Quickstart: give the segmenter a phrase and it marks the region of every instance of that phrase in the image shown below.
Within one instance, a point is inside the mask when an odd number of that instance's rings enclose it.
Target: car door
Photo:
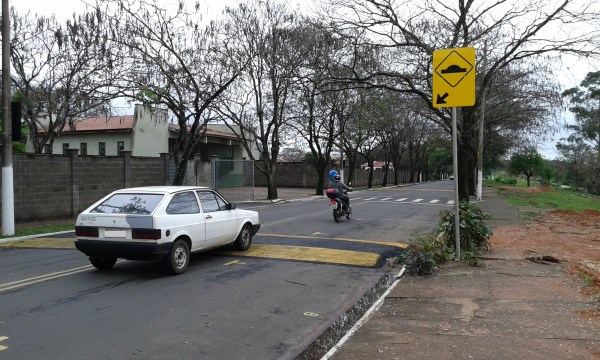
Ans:
[[[225,203],[215,192],[208,190],[196,191],[201,205],[206,227],[206,245],[209,247],[216,246],[232,242],[237,235],[237,212],[234,210],[226,210]]]
[[[198,201],[193,191],[185,191],[174,195],[166,208],[167,220],[169,227],[173,233],[177,234],[182,233],[190,237],[191,241],[191,251],[197,250],[206,246],[206,227],[203,214],[201,213]]]

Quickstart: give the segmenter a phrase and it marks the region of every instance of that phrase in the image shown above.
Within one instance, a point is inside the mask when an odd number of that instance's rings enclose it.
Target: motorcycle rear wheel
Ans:
[[[340,211],[337,209],[333,209],[333,217],[335,221],[336,222],[340,222],[341,218],[341,211]]]

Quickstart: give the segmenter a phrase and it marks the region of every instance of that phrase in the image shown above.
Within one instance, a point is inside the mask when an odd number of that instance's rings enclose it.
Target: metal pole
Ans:
[[[456,107],[452,107],[452,126],[453,148],[453,161],[454,183],[454,195],[455,225],[456,251],[455,249],[456,257],[456,261],[461,261],[460,246],[460,221],[459,206],[458,183],[459,180],[458,175],[458,151],[457,128],[457,112]]]
[[[14,213],[14,189],[13,178],[12,133],[11,102],[10,71],[10,38],[9,15],[9,7],[8,0],[2,0],[2,92],[3,126],[2,140],[3,156],[2,179],[2,234],[6,236],[15,234]]]

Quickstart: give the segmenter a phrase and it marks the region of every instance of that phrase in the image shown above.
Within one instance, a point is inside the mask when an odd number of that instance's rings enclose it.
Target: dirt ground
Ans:
[[[541,213],[525,225],[515,226],[504,226],[494,231],[491,241],[492,247],[499,249],[516,250],[531,261],[538,262],[559,262],[563,264],[566,272],[580,285],[581,295],[587,298],[592,298],[600,303],[600,212],[591,210],[579,212],[558,210]]]

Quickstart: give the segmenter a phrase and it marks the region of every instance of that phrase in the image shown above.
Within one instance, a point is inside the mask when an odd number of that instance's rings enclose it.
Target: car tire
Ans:
[[[100,270],[110,270],[115,264],[117,260],[116,258],[104,257],[90,257],[89,259],[92,265],[96,268]]]
[[[242,228],[238,236],[234,242],[234,246],[236,250],[241,251],[245,251],[249,249],[251,245],[252,241],[252,232],[251,227],[247,224],[242,227]]]
[[[185,272],[189,264],[190,252],[188,244],[182,239],[177,239],[173,244],[170,251],[165,260],[166,262],[166,267],[169,272],[175,275],[181,274]]]

